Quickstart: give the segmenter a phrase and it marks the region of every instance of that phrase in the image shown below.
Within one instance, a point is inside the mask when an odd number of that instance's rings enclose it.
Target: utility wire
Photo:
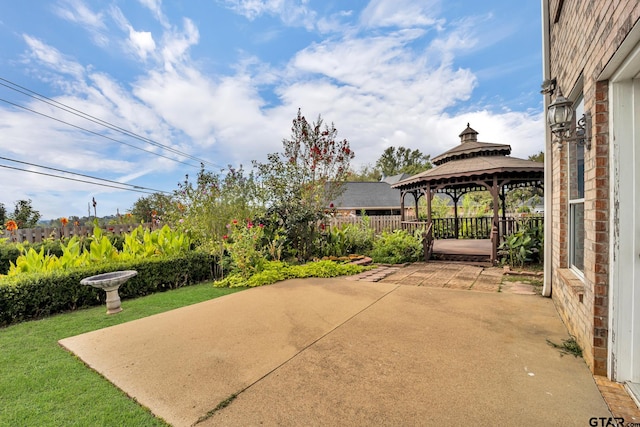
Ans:
[[[138,150],[142,151],[180,163],[184,164],[191,167],[197,167],[192,164],[175,159],[161,154],[150,151],[145,149],[110,137],[88,129],[84,128],[54,117],[37,111],[21,105],[15,103],[2,98],[0,98],[0,102],[1,101],[14,106],[25,110],[59,122],[64,124],[100,137],[125,145]]]
[[[133,132],[96,117],[67,105],[8,80],[0,77],[0,81],[3,81],[9,84],[0,83],[0,85],[20,93],[77,116],[110,129],[155,146],[178,155],[197,161],[204,164],[208,164],[212,166],[220,167],[220,166],[208,161],[178,150],[166,145],[137,134]]]
[[[36,164],[28,162],[21,161],[0,156],[0,160],[4,160],[8,161],[36,167],[50,170],[79,176],[96,180],[108,182],[120,185],[127,186],[131,187],[135,189],[148,190],[158,193],[172,194],[169,192],[140,186],[132,184],[124,183],[107,179],[92,176],[61,169],[54,168]]]
[[[97,183],[79,179],[51,174],[43,172],[34,171],[26,169],[23,169],[6,165],[0,165],[1,168],[5,168],[14,170],[27,172],[36,174],[74,181],[89,184],[106,187],[115,188],[120,190],[124,190],[131,191],[148,194],[154,194],[154,193],[133,188],[119,187],[113,185]]]

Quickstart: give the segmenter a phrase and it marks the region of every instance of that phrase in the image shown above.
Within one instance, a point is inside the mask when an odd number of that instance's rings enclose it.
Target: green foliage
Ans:
[[[392,232],[385,231],[374,240],[371,256],[374,262],[394,264],[417,261],[423,257],[423,230],[417,230],[412,234],[404,230],[396,230]]]
[[[509,265],[513,267],[522,267],[526,264],[531,263],[543,263],[543,232],[542,227],[531,227],[525,220],[518,225],[518,231],[506,236],[498,249],[498,255],[501,256],[501,263]]]
[[[352,254],[361,254],[368,253],[373,247],[373,243],[375,231],[370,226],[370,218],[364,215],[360,224],[345,224],[338,228],[325,229],[318,240],[317,246],[321,256],[334,256],[338,257],[345,256]]]
[[[130,210],[130,214],[132,215],[131,221],[139,223],[150,223],[166,219],[175,210],[175,202],[171,195],[160,193],[153,193],[151,195],[140,197],[134,204]]]
[[[121,261],[129,261],[151,257],[159,257],[176,256],[186,252],[190,249],[190,241],[188,237],[179,231],[173,231],[166,225],[160,229],[151,231],[145,230],[140,226],[129,234],[124,236],[124,242],[121,252],[114,246],[110,237],[104,234],[102,230],[96,226],[92,236],[88,241],[88,247],[82,244],[82,240],[74,236],[65,243],[60,241],[59,246],[62,253],[58,255],[45,251],[45,246],[41,245],[39,251],[28,245],[17,244],[16,246],[22,253],[15,261],[10,263],[9,275],[14,275],[30,273],[48,273],[59,270],[65,270],[99,264],[104,264]]]
[[[32,203],[31,199],[26,200],[20,200],[15,203],[13,214],[9,215],[10,219],[14,220],[17,224],[19,228],[32,228],[36,226],[41,217],[40,212],[36,210],[32,207]]]
[[[249,220],[245,223],[234,219],[228,226],[230,234],[223,237],[224,241],[223,245],[226,252],[232,260],[232,268],[239,273],[242,277],[247,278],[260,271],[266,261],[264,254],[261,249],[261,245],[263,234],[263,224],[255,224]]]
[[[573,355],[575,358],[582,357],[582,349],[577,342],[574,336],[571,337],[562,341],[562,344],[557,344],[548,339],[546,340],[549,345],[559,350],[561,354],[561,357],[566,354]]]
[[[310,124],[301,114],[300,109],[293,121],[291,140],[283,140],[283,152],[269,154],[267,163],[254,163],[259,178],[264,188],[264,205],[270,207],[261,221],[271,233],[279,229],[286,238],[287,255],[294,256],[301,260],[311,259],[315,254],[315,242],[318,235],[317,224],[324,216],[324,210],[340,195],[344,183],[349,173],[349,164],[354,155],[347,140],[338,141],[336,127],[324,125],[320,115],[317,122]]]
[[[232,274],[221,280],[214,282],[214,287],[242,287],[246,286],[251,287],[261,286],[292,278],[299,278],[318,277],[325,278],[357,274],[368,268],[362,266],[350,264],[337,263],[332,261],[323,260],[300,265],[290,265],[282,262],[274,261],[265,263],[263,270],[247,278],[239,274]]]
[[[235,169],[230,167],[223,176],[201,169],[197,176],[195,184],[191,182],[187,176],[176,193],[176,200],[175,209],[171,215],[171,223],[178,227],[190,236],[194,243],[213,253],[219,253],[221,245],[222,236],[227,233],[226,226],[235,218],[254,218],[263,212],[260,202],[260,188],[254,177],[253,172],[246,175],[242,167]]]
[[[416,149],[413,150],[402,147],[388,147],[383,153],[376,163],[376,168],[380,171],[383,176],[391,176],[403,173],[413,175],[429,169],[432,167],[430,160],[430,156],[422,153]]]
[[[104,304],[105,292],[79,283],[83,278],[107,272],[122,270],[135,270],[139,273],[120,287],[119,294],[123,299],[131,298],[169,289],[174,289],[213,278],[211,273],[214,260],[210,255],[197,251],[193,251],[176,257],[162,258],[152,258],[134,261],[95,265],[45,273],[36,273],[0,277],[0,326],[94,305]]]

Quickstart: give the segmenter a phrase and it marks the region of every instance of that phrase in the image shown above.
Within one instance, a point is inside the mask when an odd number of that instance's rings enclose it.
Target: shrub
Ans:
[[[403,230],[396,230],[392,232],[385,231],[374,240],[373,249],[370,254],[374,262],[394,264],[417,261],[423,257],[422,230],[418,230],[413,234]]]
[[[178,288],[214,278],[212,274],[215,259],[208,254],[194,251],[181,256],[161,259],[153,258],[107,265],[92,266],[48,273],[23,274],[14,276],[4,276],[0,278],[0,326],[89,306],[104,304],[106,292],[79,283],[83,278],[103,273],[121,270],[136,270],[139,274],[120,286],[119,295],[124,299],[132,298],[170,289]]]
[[[96,226],[90,239],[85,240],[74,236],[65,243],[57,242],[57,255],[45,250],[43,245],[36,251],[37,246],[17,244],[16,246],[23,253],[15,260],[15,264],[10,263],[9,275],[38,272],[46,272],[93,265],[97,263],[123,262],[152,257],[159,257],[174,256],[187,252],[190,248],[189,238],[184,234],[178,231],[173,231],[166,225],[160,229],[152,231],[145,230],[140,226],[124,236],[121,251],[115,247],[111,238],[103,233],[101,229]]]
[[[367,217],[363,217],[363,221],[358,224],[346,224],[339,228],[333,228],[321,234],[317,245],[322,256],[335,256],[340,257],[352,254],[362,254],[367,253],[373,248],[374,235],[374,231],[370,226],[370,219]]]
[[[262,270],[262,266],[266,261],[265,257],[260,247],[263,235],[263,224],[254,225],[253,221],[247,221],[246,224],[234,219],[231,223],[227,225],[230,234],[223,236],[224,248],[232,261],[231,268],[237,271],[246,278]]]
[[[509,265],[513,267],[522,267],[526,264],[531,263],[543,263],[543,232],[542,227],[533,227],[524,222],[519,225],[519,230],[505,237],[498,249],[498,253],[501,257],[501,263]]]
[[[332,261],[323,260],[309,263],[302,265],[290,265],[282,262],[274,261],[265,263],[263,270],[254,274],[247,278],[239,274],[232,274],[221,280],[214,282],[214,286],[219,287],[242,287],[246,286],[251,287],[261,286],[292,278],[320,277],[325,278],[357,274],[369,268],[357,265],[337,263]]]

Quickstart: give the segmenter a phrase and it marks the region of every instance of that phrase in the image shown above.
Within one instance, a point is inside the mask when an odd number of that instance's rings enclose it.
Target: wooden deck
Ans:
[[[435,239],[433,245],[433,259],[444,260],[469,261],[490,261],[491,255],[491,240],[487,239]]]

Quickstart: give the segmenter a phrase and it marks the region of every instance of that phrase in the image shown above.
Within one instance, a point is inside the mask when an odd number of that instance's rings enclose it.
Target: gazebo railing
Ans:
[[[492,225],[493,218],[488,216],[486,217],[467,217],[455,218],[434,218],[432,221],[432,235],[434,239],[491,239]],[[541,228],[543,225],[544,217],[535,215],[537,216],[515,217],[509,217],[505,219],[500,218],[498,231],[501,239],[519,230],[524,227],[536,227]],[[413,220],[402,222],[402,229],[412,232],[418,229],[426,229],[429,224],[425,221]]]

